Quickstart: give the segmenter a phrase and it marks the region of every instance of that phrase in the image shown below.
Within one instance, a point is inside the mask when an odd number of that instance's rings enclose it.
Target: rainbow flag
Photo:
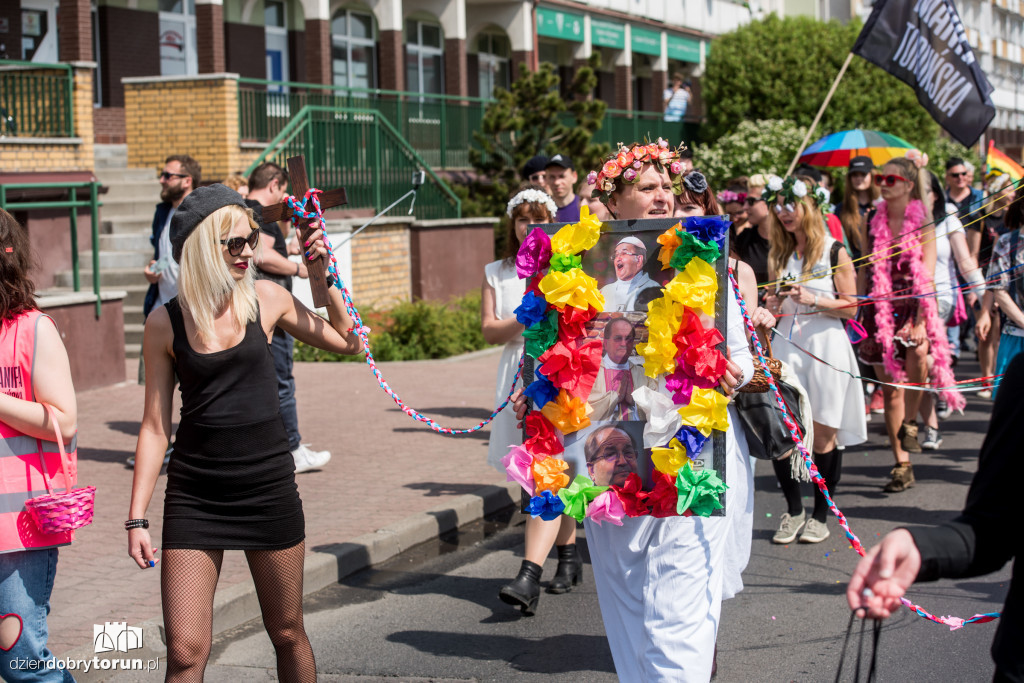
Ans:
[[[994,147],[994,142],[990,140],[986,162],[986,176],[993,171],[997,171],[1009,175],[1014,182],[1018,184],[1024,177],[1024,169],[1004,153]]]

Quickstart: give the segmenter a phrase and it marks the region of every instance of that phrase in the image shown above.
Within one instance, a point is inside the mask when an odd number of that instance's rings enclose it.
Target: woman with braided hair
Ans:
[[[138,439],[128,522],[129,554],[142,570],[157,564],[146,517],[170,435],[174,377],[179,378],[182,398],[180,423],[167,473],[162,534],[161,594],[168,655],[166,681],[202,681],[210,650],[214,594],[225,550],[244,550],[254,580],[265,626],[276,651],[278,675],[282,681],[315,681],[314,656],[303,626],[302,593],[304,554],[304,519],[294,475],[295,465],[279,410],[276,377],[269,342],[276,325],[308,344],[337,353],[356,354],[363,349],[339,290],[330,287],[329,322],[314,314],[277,283],[252,278],[251,261],[258,255],[259,229],[239,194],[219,184],[194,190],[179,206],[169,227],[173,256],[181,265],[178,295],[147,318],[143,346],[146,375],[145,409]],[[318,229],[307,244],[309,258],[328,253]]]

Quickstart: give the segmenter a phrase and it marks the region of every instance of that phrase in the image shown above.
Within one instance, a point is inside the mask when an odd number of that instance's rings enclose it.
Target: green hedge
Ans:
[[[399,361],[443,358],[486,348],[481,331],[480,306],[480,295],[478,291],[452,301],[447,304],[423,301],[402,303],[387,311],[378,311],[368,308],[359,310],[364,322],[371,328],[370,337],[371,350],[376,361]],[[326,351],[295,341],[294,360],[308,362],[363,361],[363,355],[345,356]]]

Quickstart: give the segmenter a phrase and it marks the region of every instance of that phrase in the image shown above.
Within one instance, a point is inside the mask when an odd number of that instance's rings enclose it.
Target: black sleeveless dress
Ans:
[[[166,304],[174,332],[173,348],[182,397],[180,421],[167,471],[162,547],[174,549],[275,550],[291,547],[304,540],[304,517],[294,475],[294,462],[279,411],[277,381],[269,345],[259,319],[247,325],[243,341],[231,348],[207,354],[196,353],[189,343],[177,297]]]

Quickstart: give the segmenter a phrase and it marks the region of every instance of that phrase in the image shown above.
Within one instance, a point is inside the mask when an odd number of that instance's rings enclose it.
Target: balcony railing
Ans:
[[[74,77],[72,67],[67,64],[46,64],[9,60],[0,60],[0,137],[72,137],[74,133],[73,108]]]

